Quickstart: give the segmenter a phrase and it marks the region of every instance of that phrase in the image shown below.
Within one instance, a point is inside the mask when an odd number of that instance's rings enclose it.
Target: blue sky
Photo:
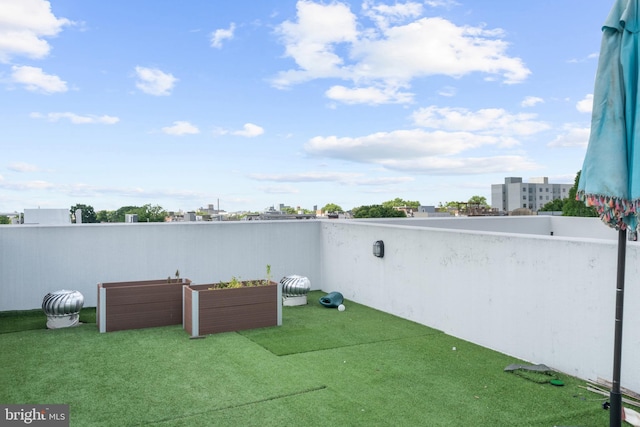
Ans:
[[[589,134],[591,99],[603,24],[613,1],[541,0],[523,2],[494,0],[356,1],[226,0],[158,1],[0,0],[0,212],[21,211],[26,208],[66,208],[77,203],[92,205],[96,211],[149,203],[170,210],[191,210],[218,203],[226,211],[259,211],[278,203],[310,209],[334,202],[345,209],[401,198],[432,205],[484,195],[490,203],[490,184],[502,183],[505,176],[549,177],[552,182],[571,183],[582,166]]]

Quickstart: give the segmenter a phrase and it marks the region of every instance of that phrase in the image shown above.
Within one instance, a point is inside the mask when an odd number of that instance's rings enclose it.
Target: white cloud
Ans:
[[[379,28],[388,28],[390,24],[404,22],[408,19],[419,17],[422,13],[423,9],[423,5],[415,2],[397,3],[393,5],[381,4],[376,4],[370,0],[365,0],[362,6],[365,15],[372,19]]]
[[[413,93],[399,92],[393,88],[381,88],[371,87],[349,88],[340,85],[336,85],[327,90],[325,94],[328,98],[348,104],[377,104],[400,103],[407,103],[413,101]]]
[[[297,6],[297,21],[284,21],[276,30],[285,46],[285,56],[292,58],[297,64],[297,68],[279,72],[271,82],[275,87],[284,88],[310,80],[322,78],[337,78],[352,82],[354,96],[344,96],[338,99],[353,103],[360,99],[367,104],[375,101],[380,103],[399,102],[399,98],[362,96],[360,90],[370,91],[371,87],[408,88],[412,79],[434,75],[445,75],[457,78],[476,72],[484,73],[491,77],[501,76],[505,84],[519,83],[527,78],[530,73],[520,58],[507,55],[508,43],[502,40],[503,32],[498,29],[492,30],[481,27],[458,26],[442,18],[417,18],[423,11],[419,3],[411,2],[387,6],[365,2],[362,9],[376,24],[366,29],[364,21],[359,21],[346,4],[335,2],[326,5],[307,1],[298,1]],[[404,97],[401,102],[411,102],[411,97]],[[330,89],[326,95],[334,94]]]
[[[30,114],[30,117],[35,118],[41,118],[46,119],[51,122],[56,122],[62,119],[68,119],[73,124],[105,124],[110,125],[118,123],[120,119],[118,117],[105,115],[100,116],[94,115],[80,115],[70,112],[52,112],[45,115],[35,112]]]
[[[585,62],[591,60],[600,58],[599,57],[599,52],[595,52],[590,54],[583,58],[573,58],[568,60],[567,62],[572,63],[578,63]]]
[[[57,76],[44,73],[41,68],[28,66],[12,66],[12,73],[11,77],[13,82],[24,85],[27,90],[34,92],[49,94],[68,91],[67,84]]]
[[[299,193],[299,190],[292,186],[288,185],[276,185],[274,186],[262,186],[258,187],[258,190],[262,191],[269,194],[295,194]]]
[[[170,94],[178,79],[173,76],[172,74],[166,73],[156,68],[151,68],[136,66],[135,70],[138,80],[136,83],[136,87],[145,93],[157,96],[165,96]]]
[[[530,96],[528,96],[524,98],[524,99],[521,103],[522,108],[523,107],[532,107],[538,104],[543,103],[545,102],[542,98],[538,97]]]
[[[197,134],[201,131],[194,125],[186,121],[174,121],[172,126],[162,128],[162,131],[166,134],[179,136],[187,134]]]
[[[335,2],[327,5],[317,4],[310,1],[298,1],[297,6],[297,22],[284,21],[276,30],[283,40],[286,49],[285,55],[294,59],[300,70],[291,70],[281,73],[273,82],[276,87],[282,87],[316,78],[329,77],[348,77],[349,73],[339,67],[343,64],[343,59],[334,52],[334,44],[353,42],[357,41],[356,16],[352,14],[347,5]]]
[[[16,182],[0,181],[0,187],[8,190],[19,191],[42,190],[47,190],[56,189],[57,186],[54,184],[46,181],[38,180],[32,181]]]
[[[582,113],[590,113],[592,112],[593,102],[593,94],[587,94],[584,99],[581,100],[577,102],[576,107],[577,110]]]
[[[326,172],[306,172],[304,173],[276,174],[250,174],[249,177],[253,179],[264,181],[287,182],[351,182],[362,175],[358,173]]]
[[[81,183],[73,184],[56,184],[58,191],[76,197],[96,197],[109,196],[141,198],[149,200],[157,200],[163,198],[187,200],[195,200],[201,199],[206,196],[203,193],[191,190],[159,189],[147,189],[139,187],[110,187],[90,185]]]
[[[425,0],[425,4],[432,7],[443,7],[448,8],[452,6],[459,5],[458,1],[452,0]]]
[[[230,133],[237,136],[250,137],[255,137],[264,134],[264,129],[257,125],[251,123],[247,123],[243,125],[243,130],[234,131]]]
[[[8,169],[17,172],[36,172],[40,170],[38,166],[31,164],[23,162],[14,162],[8,165]]]
[[[390,159],[379,162],[388,169],[406,172],[423,173],[427,174],[442,175],[479,174],[506,173],[518,171],[533,170],[540,169],[541,166],[530,160],[522,156],[500,156],[467,158],[430,157],[404,160]]]
[[[433,75],[446,75],[454,77],[460,77],[473,72],[480,72],[492,75],[502,75],[505,83],[515,83],[523,81],[530,73],[519,58],[513,58],[506,55],[507,43],[497,38],[503,34],[500,30],[486,30],[480,27],[459,27],[451,22],[441,18],[423,18],[406,25],[393,27],[385,31],[382,38],[361,40],[353,49],[352,55],[361,61],[353,68],[364,77],[375,74],[375,78],[403,81],[408,81],[417,77]]]
[[[458,90],[454,87],[450,86],[446,86],[438,90],[437,94],[444,97],[452,97],[456,95]]]
[[[523,155],[503,151],[520,143],[515,137],[526,137],[549,128],[548,124],[535,120],[535,114],[511,114],[501,109],[483,109],[476,111],[451,108],[438,108],[433,106],[417,110],[412,116],[416,124],[433,130],[417,129],[379,132],[357,137],[318,136],[310,139],[305,145],[305,151],[311,155],[339,159],[359,163],[379,165],[386,169],[429,174],[471,174],[502,173],[540,168],[537,164]],[[482,148],[491,148],[495,155],[491,156],[477,154]]]
[[[56,186],[52,183],[45,181],[40,180],[36,180],[34,181],[30,181],[22,183],[20,187],[25,190],[31,190],[35,189],[38,190],[47,189],[51,189],[55,187]]]
[[[109,197],[114,196],[119,199],[130,197],[140,200],[140,198],[152,201],[164,198],[172,200],[178,199],[192,201],[205,199],[211,196],[201,192],[190,190],[160,189],[148,189],[137,187],[98,186],[82,183],[56,183],[38,180],[28,181],[5,181],[0,178],[0,189],[16,191],[38,191],[45,190],[67,195],[73,197]]]
[[[398,130],[390,132],[380,132],[360,137],[338,137],[334,136],[324,137],[318,136],[311,139],[305,144],[305,150],[311,154],[326,157],[338,158],[353,161],[379,163],[387,159],[409,159],[418,157],[439,156],[451,156],[468,150],[490,145],[498,145],[502,140],[496,136],[480,135],[468,132],[445,132],[441,131],[427,132],[423,130],[417,129],[415,130]]]
[[[430,106],[416,110],[412,117],[417,125],[424,127],[454,131],[478,132],[484,134],[508,136],[528,136],[549,129],[549,125],[543,122],[535,120],[538,115],[529,113],[511,114],[503,109],[481,109],[477,111],[470,111],[464,108],[441,108],[434,106]]]
[[[381,177],[377,178],[368,178],[358,179],[354,182],[359,185],[368,186],[392,185],[405,183],[415,181],[415,178],[411,177]]]
[[[261,181],[284,182],[292,182],[296,183],[307,182],[328,182],[349,185],[374,186],[383,186],[399,184],[415,181],[415,178],[406,176],[402,177],[378,177],[374,178],[366,177],[361,173],[327,172],[306,172],[304,173],[274,174],[250,174],[249,178]],[[290,187],[283,186],[279,187],[267,187],[271,189],[281,189],[283,193],[290,192],[298,192],[298,190],[290,191],[288,190],[294,190]],[[272,193],[277,191],[268,191]],[[266,191],[266,187],[262,189]]]
[[[563,147],[577,147],[586,148],[588,144],[590,135],[590,129],[587,127],[582,127],[574,125],[565,125],[562,134],[558,135],[554,140],[547,144],[547,146],[552,148]]]
[[[231,23],[229,29],[218,29],[214,31],[211,35],[211,46],[218,49],[222,48],[223,42],[225,40],[229,40],[233,39],[234,35],[235,27],[235,23]]]
[[[0,62],[6,63],[16,56],[24,56],[34,59],[40,59],[46,57],[52,48],[44,38],[56,36],[66,26],[74,24],[66,18],[58,18],[52,13],[50,2],[42,0],[0,0],[0,6],[2,12],[0,16]]]

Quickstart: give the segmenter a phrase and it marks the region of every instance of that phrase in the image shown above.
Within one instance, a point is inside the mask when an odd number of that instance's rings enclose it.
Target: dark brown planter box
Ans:
[[[192,282],[188,279],[159,279],[157,280],[102,283],[98,283],[98,294],[96,316],[97,325],[101,333],[122,330],[164,326],[182,323],[182,286]]]
[[[193,337],[216,333],[282,325],[282,298],[281,287],[278,283],[271,281],[269,285],[236,288],[216,289],[209,289],[215,284],[191,285],[184,285],[183,290],[184,294],[183,298],[184,308],[183,328]]]

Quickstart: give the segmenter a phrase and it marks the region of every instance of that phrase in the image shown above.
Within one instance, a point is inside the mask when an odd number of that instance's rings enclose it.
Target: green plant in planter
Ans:
[[[271,265],[267,264],[266,267],[266,283],[264,284],[269,284],[271,280]]]
[[[241,281],[239,277],[232,276],[231,280],[227,282],[217,282],[212,286],[208,288],[209,290],[222,289],[235,288],[250,287],[265,286],[271,284],[271,265],[266,265],[267,278],[264,280],[257,280]]]
[[[243,287],[243,282],[234,276],[232,276],[231,280],[227,282],[219,282],[208,288],[210,290],[218,289],[239,288]]]
[[[230,283],[229,281],[227,287],[230,288],[238,288],[243,287],[243,285],[241,281],[239,280],[234,276],[232,276]]]
[[[175,274],[175,278],[176,282],[179,282],[180,277],[180,273],[179,270],[176,270]],[[171,283],[172,281],[172,280],[171,276],[168,276],[167,279],[167,283]]]

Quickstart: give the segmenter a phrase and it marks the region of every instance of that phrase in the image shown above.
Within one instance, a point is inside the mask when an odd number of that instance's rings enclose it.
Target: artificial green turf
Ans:
[[[23,331],[27,330],[46,329],[47,318],[43,311],[39,309],[34,310],[16,311],[10,311],[0,312],[0,334],[6,333]],[[82,323],[96,323],[96,312],[95,308],[83,308],[80,313],[79,320]]]
[[[507,365],[521,361],[430,329],[347,301],[345,312],[315,306],[311,296],[309,307],[284,307],[283,326],[241,333],[225,333],[192,340],[180,326],[174,326],[99,334],[95,324],[86,323],[78,327],[54,330],[39,329],[0,334],[0,403],[66,403],[70,405],[72,426],[119,426],[126,425],[189,426],[540,426],[568,425],[589,427],[607,425],[609,413],[600,408],[605,399],[579,388],[585,382],[562,374],[565,387],[542,384],[503,371]],[[335,332],[340,332],[341,340],[332,339]],[[0,322],[8,321],[11,316],[3,316]]]
[[[359,304],[347,302],[348,307],[343,313],[334,308],[328,308],[318,303],[318,299],[327,293],[317,291],[308,293],[308,305],[287,308],[283,313],[283,323],[281,328],[265,328],[241,331],[239,333],[277,355],[285,355],[379,342],[404,338],[437,334],[442,332],[367,307]]]

